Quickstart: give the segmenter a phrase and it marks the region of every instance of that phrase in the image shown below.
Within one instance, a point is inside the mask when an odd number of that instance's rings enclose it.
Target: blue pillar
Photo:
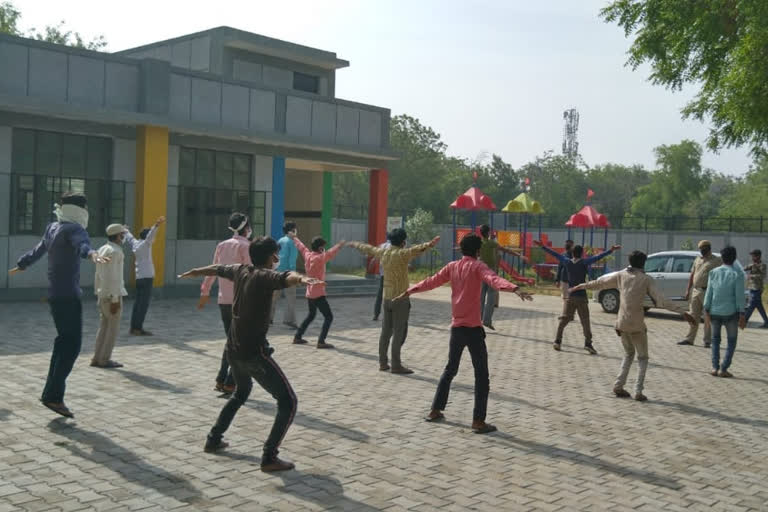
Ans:
[[[283,236],[282,227],[285,221],[284,217],[285,195],[285,157],[273,157],[272,186],[271,228],[271,237],[277,240]]]

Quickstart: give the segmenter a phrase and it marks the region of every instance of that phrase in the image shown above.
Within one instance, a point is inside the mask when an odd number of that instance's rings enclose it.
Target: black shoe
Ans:
[[[219,442],[214,442],[208,441],[205,443],[204,450],[205,453],[215,453],[222,450],[227,448],[230,444],[221,440],[217,441]]]
[[[553,349],[557,351],[561,351],[561,343],[559,342],[554,342],[553,345]]]
[[[711,347],[711,343],[707,343],[705,342],[703,346],[706,348],[710,348]]]
[[[484,322],[483,326],[491,330],[494,330],[495,332],[495,327],[491,324],[485,324]]]
[[[334,347],[334,345],[327,343],[320,343],[318,342],[316,346],[317,346],[318,349],[333,349]]]
[[[374,320],[374,322],[379,320],[379,317],[378,316],[374,316],[372,319],[373,322]]]
[[[590,355],[597,355],[598,353],[595,348],[591,345],[585,345],[584,348]]]
[[[294,344],[307,344],[308,342],[308,341],[302,338],[294,338],[293,343]]]
[[[677,343],[677,345],[692,345],[694,344],[686,339],[683,340]]]
[[[295,464],[291,462],[282,460],[278,457],[274,457],[273,459],[267,461],[263,459],[260,467],[262,472],[272,472],[290,470],[295,468]]]

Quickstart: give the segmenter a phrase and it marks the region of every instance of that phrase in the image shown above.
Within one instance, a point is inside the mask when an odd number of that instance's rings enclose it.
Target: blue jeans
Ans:
[[[768,315],[766,315],[766,312],[762,303],[762,294],[763,290],[749,290],[750,296],[750,300],[749,304],[746,309],[745,314],[745,318],[747,322],[754,310],[757,309],[761,316],[764,324],[768,324]]]
[[[728,316],[711,315],[712,337],[711,345],[712,355],[712,368],[718,370],[725,371],[730,367],[737,343],[738,327],[739,313]],[[719,365],[720,355],[721,329],[725,325],[727,340],[727,347],[722,366]]]

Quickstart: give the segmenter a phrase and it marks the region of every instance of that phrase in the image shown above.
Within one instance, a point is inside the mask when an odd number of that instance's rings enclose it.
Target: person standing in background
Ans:
[[[759,327],[764,328],[768,328],[768,317],[762,303],[762,296],[766,274],[766,264],[761,261],[761,252],[758,248],[750,252],[752,259],[752,263],[743,268],[748,274],[749,283],[748,287],[750,295],[750,301],[745,313],[746,322],[747,322],[756,308],[762,318],[763,324]]]
[[[298,255],[298,250],[292,239],[298,235],[297,225],[293,222],[286,222],[283,227],[284,236],[277,241],[279,248],[279,262],[276,270],[279,272],[296,271],[296,263]],[[295,288],[288,287],[274,290],[275,297],[272,302],[272,308],[271,312],[270,323],[274,321],[275,312],[277,304],[282,295],[285,297],[285,309],[283,317],[283,324],[293,329],[298,329],[295,310],[296,304],[296,292]]]
[[[101,368],[119,368],[124,365],[111,359],[112,354],[118,334],[122,310],[123,297],[127,295],[124,283],[124,255],[122,246],[127,228],[121,224],[112,224],[107,227],[106,232],[109,241],[99,249],[99,256],[110,261],[106,264],[97,266],[94,283],[94,290],[98,298],[98,307],[100,315],[100,325],[97,333],[93,357],[90,366]]]
[[[228,229],[234,234],[231,238],[218,244],[214,256],[213,265],[239,264],[248,265],[252,262],[249,253],[249,239],[251,232],[248,218],[244,213],[236,212],[230,216]],[[232,320],[232,307],[234,295],[233,284],[231,280],[218,278],[218,304],[226,336],[229,336]],[[230,394],[235,390],[235,382],[231,372],[225,347],[223,351],[219,371],[216,378],[214,391]],[[201,296],[197,307],[200,311],[208,302],[211,287],[216,279],[216,275],[208,275],[201,285]]]
[[[693,263],[685,296],[685,300],[689,300],[689,312],[694,318],[698,320],[702,317],[704,298],[707,288],[708,277],[711,270],[718,267],[723,263],[721,258],[712,254],[710,241],[702,240],[697,244],[702,256],[697,256]],[[698,321],[691,325],[688,333],[684,339],[677,343],[679,345],[694,345],[699,326]],[[709,347],[711,343],[711,330],[710,325],[705,323],[704,332],[704,346]]]
[[[151,228],[144,228],[139,235],[139,239],[134,238],[128,230],[125,234],[125,241],[131,248],[134,254],[135,268],[136,297],[132,309],[130,329],[129,334],[136,336],[152,336],[151,332],[144,330],[143,325],[150,303],[155,272],[152,256],[152,245],[160,225],[166,221],[165,216],[160,216]]]

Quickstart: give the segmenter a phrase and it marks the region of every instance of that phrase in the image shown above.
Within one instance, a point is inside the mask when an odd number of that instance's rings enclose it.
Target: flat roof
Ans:
[[[197,38],[204,36],[209,36],[213,39],[218,39],[225,46],[302,63],[326,69],[337,69],[349,66],[349,61],[337,58],[335,53],[289,42],[225,26],[220,26],[202,31],[115,52],[117,56]]]

